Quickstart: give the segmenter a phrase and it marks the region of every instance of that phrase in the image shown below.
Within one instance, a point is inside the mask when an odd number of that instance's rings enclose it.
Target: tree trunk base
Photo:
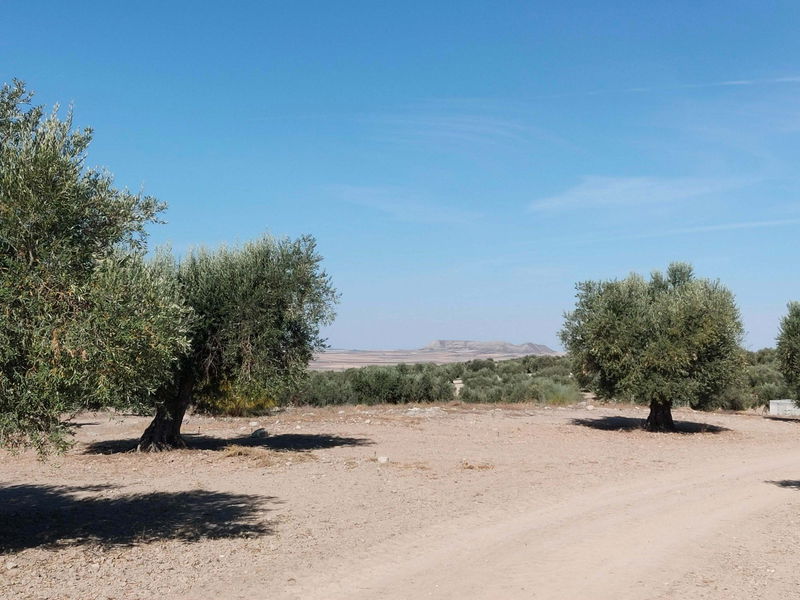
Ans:
[[[178,388],[178,393],[163,404],[158,406],[154,419],[143,433],[135,450],[139,452],[159,452],[187,448],[187,444],[180,434],[180,430],[186,410],[191,402],[194,379],[192,372],[188,370],[181,375]]]
[[[147,437],[143,435],[134,451],[137,452],[160,452],[180,449],[184,449],[188,447],[185,441],[181,436],[158,439]]]
[[[645,430],[655,432],[674,432],[676,429],[671,413],[672,402],[666,403],[659,403],[653,402],[650,406],[650,412],[645,423]]]
[[[158,452],[186,448],[187,444],[180,434],[180,422],[176,424],[173,420],[159,411],[151,423],[142,435],[136,448],[136,452]]]
[[[139,452],[158,452],[186,448],[187,444],[180,434],[180,429],[184,412],[180,407],[172,406],[163,406],[158,408],[154,419],[143,433],[135,450]]]

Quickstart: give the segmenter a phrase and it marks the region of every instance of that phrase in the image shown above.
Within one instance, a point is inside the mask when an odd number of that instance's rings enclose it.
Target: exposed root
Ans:
[[[178,436],[177,438],[167,441],[158,441],[151,439],[141,439],[133,451],[138,453],[141,452],[162,452],[181,449],[185,449],[188,447],[185,441],[182,437]]]

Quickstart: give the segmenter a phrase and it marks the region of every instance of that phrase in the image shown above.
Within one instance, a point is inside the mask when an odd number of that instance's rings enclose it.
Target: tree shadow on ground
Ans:
[[[215,492],[202,490],[115,495],[116,486],[75,486],[25,485],[0,486],[0,553],[42,546],[57,547],[86,544],[115,545],[130,545],[168,539],[190,542],[206,539],[261,536],[269,534],[271,530],[263,515],[267,510],[264,505],[277,502],[273,497]]]
[[[800,424],[800,418],[793,416],[764,415],[763,418],[770,420],[798,424]]]
[[[616,416],[607,416],[593,419],[573,419],[571,424],[607,431],[631,431],[644,430],[646,420],[635,418]],[[687,434],[710,433],[716,434],[726,431],[730,431],[730,429],[725,427],[703,423],[680,421],[674,421],[676,429],[676,433]]]
[[[769,480],[764,482],[770,484],[785,488],[790,488],[796,490],[800,490],[800,480],[779,480],[775,481],[773,480]]]
[[[71,429],[76,429],[89,426],[93,426],[100,425],[100,422],[83,422],[67,421],[62,424]]]
[[[232,445],[264,448],[280,451],[304,451],[346,446],[360,446],[369,445],[374,442],[366,438],[358,438],[319,434],[282,434],[260,438],[248,436],[240,436],[232,438],[223,438],[188,433],[182,435],[190,449],[219,451]],[[130,451],[135,449],[138,443],[138,438],[127,438],[129,439],[100,441],[85,445],[84,454],[111,454]]]

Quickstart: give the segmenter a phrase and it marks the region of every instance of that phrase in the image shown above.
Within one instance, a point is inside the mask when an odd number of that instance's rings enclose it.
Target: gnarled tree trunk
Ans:
[[[674,422],[671,414],[672,402],[664,402],[652,401],[650,405],[650,412],[646,421],[645,427],[648,431],[661,432],[672,432],[676,430]]]
[[[158,407],[155,417],[140,438],[136,451],[161,451],[187,447],[180,434],[180,430],[186,410],[191,402],[194,384],[194,375],[189,367],[181,372],[176,395]]]

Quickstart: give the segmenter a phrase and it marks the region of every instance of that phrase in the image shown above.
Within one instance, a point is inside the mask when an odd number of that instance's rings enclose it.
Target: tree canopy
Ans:
[[[63,416],[85,408],[124,407],[157,412],[139,446],[155,449],[180,445],[180,422],[187,405],[195,400],[195,391],[207,398],[233,394],[269,395],[298,382],[313,352],[324,346],[319,327],[331,321],[336,296],[311,236],[292,240],[267,237],[239,248],[194,252],[179,262],[163,251],[147,259],[146,226],[155,223],[164,205],[151,197],[114,188],[112,175],[85,165],[92,130],[73,130],[71,113],[60,119],[58,106],[48,115],[32,101],[22,81],[0,87],[0,446],[33,444],[43,451],[64,446],[67,429]]]
[[[675,404],[690,404],[696,407],[705,406],[735,380],[742,364],[739,346],[743,330],[733,294],[718,282],[695,277],[691,265],[673,262],[665,273],[653,272],[648,281],[635,273],[621,280],[583,282],[577,285],[577,302],[574,310],[566,314],[560,337],[580,373],[601,397],[625,397],[649,403],[651,408],[646,427],[655,430],[674,429],[670,408]]]
[[[214,251],[198,250],[180,262],[175,271],[175,277],[183,298],[193,310],[194,318],[191,330],[191,349],[180,361],[171,381],[159,391],[156,417],[140,441],[141,449],[159,449],[181,446],[180,425],[186,408],[199,394],[206,402],[228,397],[251,397],[267,402],[299,383],[314,352],[324,348],[324,341],[320,336],[320,326],[331,322],[337,295],[322,267],[313,237],[305,236],[295,240],[266,237],[237,249],[223,248]]]
[[[47,116],[41,107],[31,106],[31,96],[21,81],[0,88],[0,341],[0,444],[11,445],[32,443],[41,449],[63,445],[65,428],[60,415],[87,407],[127,405],[144,401],[170,373],[177,356],[188,347],[188,313],[169,274],[168,258],[160,257],[149,264],[145,260],[146,225],[155,221],[162,205],[152,198],[115,189],[110,174],[85,167],[85,154],[91,140],[91,130],[73,131],[70,114],[60,120],[57,107]]]
[[[800,398],[800,302],[790,302],[787,307],[787,313],[782,319],[777,340],[777,350],[779,368],[783,375],[796,400]]]

